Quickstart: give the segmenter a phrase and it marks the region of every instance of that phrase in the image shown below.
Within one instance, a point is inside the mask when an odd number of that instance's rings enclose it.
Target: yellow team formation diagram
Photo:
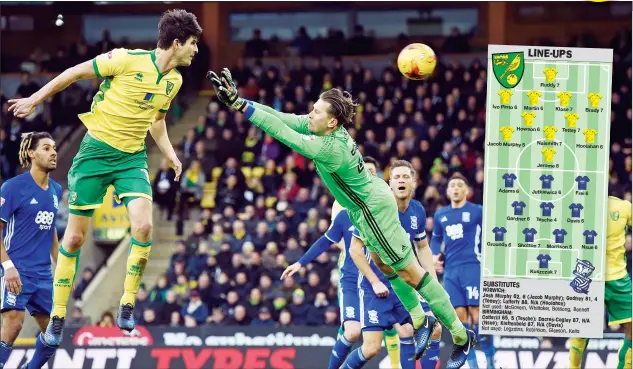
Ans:
[[[566,133],[559,134],[565,136],[571,133],[582,133],[586,144],[595,144],[596,137],[598,133],[597,129],[582,126],[578,129],[573,131],[566,130],[566,128],[577,128],[577,124],[583,120],[575,107],[577,102],[575,95],[584,93],[565,91],[549,91],[529,90],[524,92],[528,99],[527,105],[536,106],[545,102],[557,102],[560,107],[565,108],[558,119],[564,118],[565,123],[564,128],[558,128],[554,122],[546,122],[550,124],[542,126],[543,136],[542,141],[557,141],[557,133],[561,129]],[[521,116],[524,127],[532,127],[539,124],[535,124],[539,115],[536,111],[526,110],[531,108],[526,107]],[[515,129],[522,130],[507,124],[500,128],[501,141],[512,141]],[[500,105],[510,105],[513,94],[513,89],[502,89],[497,92],[500,99]],[[586,95],[588,102],[588,106],[592,108],[598,108],[603,97],[600,93],[595,92],[591,92]],[[543,161],[547,163],[552,163],[557,150],[553,147],[543,147],[540,151]],[[547,67],[542,70],[546,83],[551,83],[556,82],[556,78],[559,72],[557,68]],[[556,100],[545,100],[544,95],[548,92],[552,92],[556,95]],[[558,140],[566,139],[563,137]]]
[[[543,129],[543,131],[545,135],[545,139],[548,140],[555,140],[555,134],[558,130],[557,127],[552,125],[553,126],[545,126]]]
[[[561,107],[565,107],[569,106],[570,98],[571,100],[572,94],[569,92],[560,92],[556,95],[559,99],[559,103]]]
[[[503,105],[509,105],[511,102],[511,97],[513,94],[514,93],[510,90],[501,90],[497,93],[500,97],[500,103]]]
[[[539,101],[539,99],[542,95],[540,91],[538,91],[532,90],[534,91],[529,91],[525,94],[528,96],[530,105],[538,105]]]
[[[554,154],[557,152],[555,148],[551,147],[546,147],[541,150],[542,155],[543,153],[543,158],[544,162],[549,162],[549,163],[553,162],[554,158]]]
[[[524,111],[521,115],[523,119],[524,125],[530,127],[533,125],[534,120],[536,117],[536,113],[532,111]]]
[[[585,137],[585,142],[589,144],[594,144],[595,142],[595,137],[598,133],[595,129],[591,129],[585,128],[587,129],[584,129],[583,133]]]
[[[589,103],[590,107],[595,108],[599,107],[600,105],[600,100],[602,99],[602,95],[599,93],[589,93],[587,96],[588,100],[589,98]]]
[[[576,112],[572,113],[569,113],[569,112],[565,114],[564,117],[566,121],[567,127],[571,128],[575,128],[576,126],[576,124],[579,118],[579,116]]]
[[[500,131],[502,135],[502,139],[505,141],[510,141],[512,138],[512,133],[515,132],[514,128],[510,126],[502,126],[500,129]]]
[[[555,79],[556,75],[558,72],[556,68],[545,68],[544,67],[543,72],[545,76],[545,80],[548,84],[549,83],[555,82]]]

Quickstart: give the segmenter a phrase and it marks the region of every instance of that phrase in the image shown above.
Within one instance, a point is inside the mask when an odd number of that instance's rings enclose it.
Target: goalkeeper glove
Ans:
[[[219,78],[215,72],[211,71],[207,72],[207,78],[213,85],[219,100],[226,105],[236,110],[241,111],[247,103],[245,99],[241,98],[238,93],[238,90],[232,78],[230,71],[226,68],[221,71],[222,78]]]

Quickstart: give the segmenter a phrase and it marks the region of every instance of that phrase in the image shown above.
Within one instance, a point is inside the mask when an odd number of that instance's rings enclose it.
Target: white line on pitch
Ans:
[[[562,64],[567,64],[570,66],[606,66],[607,68],[611,64],[607,64],[599,63],[598,64],[582,63],[569,62],[567,63],[555,62],[539,61],[525,61],[526,64],[546,65],[551,64],[559,64],[564,65]]]
[[[558,169],[538,168],[519,168],[519,171],[542,171],[563,172],[569,172],[590,173],[604,173],[604,171],[599,171],[579,170],[581,169],[575,170]],[[486,169],[493,170],[507,170],[514,171],[517,169],[515,168],[509,168],[493,167],[489,167]]]

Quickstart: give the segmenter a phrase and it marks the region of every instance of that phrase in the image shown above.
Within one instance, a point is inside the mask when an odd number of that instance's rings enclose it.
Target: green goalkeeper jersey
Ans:
[[[315,136],[308,131],[308,116],[281,113],[267,106],[252,102],[248,102],[252,107],[247,110],[246,114],[250,121],[279,141],[305,157],[313,160],[318,173],[333,196],[344,208],[352,210],[357,209],[365,202],[372,192],[373,187],[371,174],[365,169],[364,162],[356,143],[342,126],[326,136]]]

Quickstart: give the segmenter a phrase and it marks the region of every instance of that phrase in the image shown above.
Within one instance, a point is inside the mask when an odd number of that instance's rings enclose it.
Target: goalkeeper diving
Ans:
[[[207,77],[213,85],[220,101],[233,109],[242,112],[248,120],[279,141],[300,154],[314,161],[317,172],[334,197],[348,212],[351,222],[359,232],[361,239],[355,238],[354,242],[364,243],[371,253],[372,260],[391,282],[394,291],[411,316],[415,333],[416,360],[422,356],[431,342],[431,335],[438,320],[450,330],[455,345],[447,364],[448,369],[459,368],[464,365],[470,350],[474,350],[475,334],[462,325],[441,284],[426,271],[434,268],[432,255],[421,261],[424,268],[417,261],[408,235],[399,222],[397,204],[389,186],[385,181],[369,173],[355,142],[343,126],[352,122],[356,106],[349,93],[334,89],[323,92],[308,115],[283,114],[269,107],[241,98],[229,70],[224,68],[220,77],[212,71],[208,72]],[[417,292],[427,301],[435,317],[425,314],[420,304]]]

